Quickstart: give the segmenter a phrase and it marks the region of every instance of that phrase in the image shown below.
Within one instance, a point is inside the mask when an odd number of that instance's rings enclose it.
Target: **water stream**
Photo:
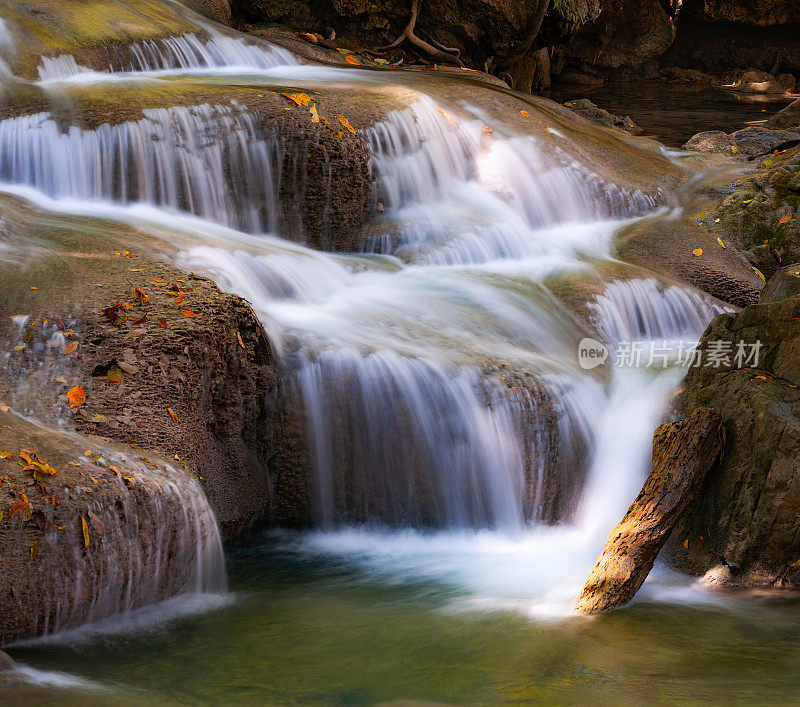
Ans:
[[[415,98],[365,131],[380,205],[359,253],[320,252],[281,238],[279,172],[287,142],[240,104],[145,108],[143,118],[93,127],[64,126],[48,112],[0,120],[0,191],[22,197],[54,220],[76,215],[132,225],[168,246],[180,266],[204,274],[252,303],[280,359],[284,391],[301,419],[309,453],[316,523],[313,531],[270,535],[262,544],[233,552],[234,606],[189,619],[166,605],[17,651],[38,687],[16,688],[16,698],[43,699],[55,688],[65,701],[89,693],[93,702],[197,700],[249,701],[268,692],[276,703],[364,704],[403,697],[487,704],[529,696],[500,665],[515,651],[530,653],[532,663],[546,662],[554,644],[567,661],[581,631],[594,643],[615,630],[612,654],[625,650],[626,632],[657,631],[658,600],[689,605],[678,610],[713,624],[716,601],[686,579],[658,571],[644,592],[651,608],[578,630],[565,617],[607,534],[636,495],[648,468],[651,439],[684,372],[679,366],[605,367],[605,374],[580,368],[576,352],[581,338],[595,336],[612,348],[626,342],[662,343],[695,340],[722,305],[656,273],[606,280],[599,271],[611,262],[612,237],[621,224],[657,210],[658,195],[602,177],[554,125],[550,141],[521,133],[424,82],[405,77],[395,85]],[[200,81],[249,86],[393,86],[390,73],[303,66],[287,51],[208,32],[131,45],[106,67],[87,68],[63,53],[40,61],[38,87],[64,98],[74,87],[117,82]],[[596,657],[582,662],[573,697],[590,694],[588,676],[604,672]],[[460,665],[449,689],[420,664]],[[553,278],[574,278],[577,308],[556,295]],[[542,667],[527,670],[544,700],[553,688]],[[320,653],[322,668],[289,665],[305,649]],[[83,676],[73,685],[40,666]],[[5,22],[0,25],[0,57],[9,41]],[[601,282],[600,291],[580,286],[587,276]],[[376,655],[371,631],[386,639]],[[206,645],[218,664],[197,657]],[[604,691],[613,698],[622,682]],[[379,672],[388,682],[373,688]]]

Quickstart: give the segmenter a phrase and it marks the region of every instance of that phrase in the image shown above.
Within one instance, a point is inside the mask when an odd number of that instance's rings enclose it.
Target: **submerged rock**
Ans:
[[[630,134],[639,134],[644,131],[638,126],[634,122],[629,116],[617,116],[598,106],[588,99],[580,99],[566,102],[564,105],[583,117],[591,121],[607,127],[620,129]]]
[[[788,143],[800,139],[800,133],[766,127],[752,126],[729,134],[719,131],[707,131],[696,134],[682,146],[687,150],[709,153],[718,153],[744,160],[766,155]]]
[[[641,586],[652,568],[657,556],[687,506],[697,494],[706,475],[714,466],[724,446],[725,435],[721,415],[708,408],[697,408],[687,419],[660,426],[654,434],[652,469],[641,491],[621,521],[610,533],[600,557],[586,581],[576,606],[578,612],[590,614],[608,610],[629,602]]]

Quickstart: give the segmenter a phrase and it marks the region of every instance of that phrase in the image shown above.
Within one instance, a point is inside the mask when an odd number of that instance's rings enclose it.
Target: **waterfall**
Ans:
[[[48,533],[44,542],[51,545],[54,557],[64,559],[55,563],[42,593],[44,625],[36,627],[35,635],[47,635],[97,621],[121,612],[128,612],[171,597],[189,594],[225,592],[227,587],[224,553],[215,517],[198,482],[186,474],[169,467],[162,470],[113,452],[108,461],[124,470],[127,480],[119,479],[110,482],[113,488],[90,506],[102,530],[101,539],[85,548],[77,546],[67,549],[56,531]],[[61,556],[71,552],[72,559]]]
[[[558,224],[583,222],[606,217],[625,217],[645,212],[655,206],[652,198],[640,192],[630,192],[608,184],[559,150],[548,149],[530,137],[501,138],[479,121],[459,121],[425,97],[410,108],[389,113],[385,120],[365,131],[374,160],[379,196],[389,227],[384,233],[374,236],[365,248],[374,252],[392,252],[407,261],[422,264],[462,264],[486,262],[500,258],[546,256],[564,249],[550,236],[548,229]]]
[[[149,40],[125,46],[115,45],[111,47],[107,67],[98,67],[100,71],[119,72],[150,72],[178,70],[194,70],[207,68],[244,69],[264,70],[279,66],[297,64],[297,60],[290,52],[277,46],[248,44],[243,38],[234,38],[216,34],[205,40],[198,38],[196,34],[189,33],[181,36],[170,37],[159,40]],[[42,57],[38,69],[39,78],[44,81],[61,81],[83,74],[90,73],[94,70],[80,65],[72,55],[60,55],[52,57]]]
[[[0,120],[0,179],[52,211],[92,214],[134,225],[174,247],[179,267],[211,276],[221,288],[248,299],[269,335],[279,373],[278,400],[297,414],[319,532],[308,540],[311,550],[367,556],[423,576],[445,577],[474,588],[480,596],[523,596],[547,603],[555,592],[561,612],[612,526],[635,495],[647,467],[651,437],[680,376],[680,369],[582,371],[577,356],[579,341],[594,334],[606,341],[694,339],[723,306],[687,287],[662,283],[656,276],[610,283],[594,301],[576,289],[580,317],[547,289],[548,277],[601,271],[620,221],[647,214],[657,205],[653,194],[613,184],[583,164],[577,138],[515,131],[498,119],[479,120],[456,98],[438,100],[436,82],[347,68],[298,71],[291,54],[228,37],[188,35],[109,49],[107,70],[179,82],[185,73],[208,71],[222,85],[305,90],[362,86],[370,82],[407,91],[409,85],[426,86],[417,101],[359,132],[369,147],[377,193],[368,237],[359,253],[329,254],[282,240],[282,199],[300,197],[281,181],[290,135],[239,104],[144,109],[142,119],[94,127],[63,126],[47,112]],[[200,491],[187,479],[188,488],[166,485],[138,524],[113,526],[114,543],[130,554],[109,560],[107,586],[90,586],[73,577],[60,588],[64,594],[91,598],[92,618],[145,604],[166,593],[213,588],[217,549],[197,546],[198,531],[211,520],[195,502]],[[64,82],[103,75],[64,55],[41,58],[41,82]],[[177,512],[186,535],[164,537],[150,520]],[[81,620],[66,602],[51,611],[55,627]],[[185,573],[166,572],[163,556],[176,553]],[[581,321],[587,307],[596,331]]]
[[[670,341],[683,337],[688,339],[695,338],[701,333],[709,321],[719,314],[733,310],[692,289],[676,286],[661,287],[654,278],[612,281],[604,290],[603,294],[587,305],[597,320],[598,328],[606,340],[613,342],[652,340]]]
[[[65,130],[46,113],[11,118],[0,122],[0,179],[7,182],[29,185],[54,198],[69,197],[88,201],[141,202],[190,213],[251,232],[276,231],[279,213],[278,195],[284,148],[273,127],[264,125],[264,120],[235,106],[202,106],[144,109],[142,120],[114,125],[104,124],[91,131],[72,126]]]

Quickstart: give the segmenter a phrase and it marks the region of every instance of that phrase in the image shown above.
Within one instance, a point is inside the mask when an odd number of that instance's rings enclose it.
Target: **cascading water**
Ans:
[[[279,196],[282,142],[256,115],[235,105],[145,109],[143,119],[89,129],[61,126],[47,113],[0,121],[0,180],[47,209],[89,213],[134,224],[181,247],[180,266],[209,274],[225,289],[249,299],[261,319],[283,366],[282,390],[303,421],[320,531],[297,539],[302,551],[340,554],[372,570],[451,581],[487,604],[520,606],[532,612],[565,611],[609,530],[636,493],[647,465],[651,434],[681,373],[676,369],[584,371],[576,359],[579,340],[593,333],[607,341],[695,338],[720,307],[689,290],[638,280],[613,283],[587,308],[597,327],[595,332],[548,289],[548,278],[584,272],[608,257],[618,222],[653,210],[657,200],[640,190],[619,188],[587,168],[568,141],[550,142],[481,121],[467,107],[418,93],[418,101],[366,129],[377,186],[378,213],[361,254],[345,256],[312,251],[280,240]],[[232,39],[189,36],[131,46],[108,70],[166,74],[209,67],[240,72],[249,85],[275,86],[277,65],[293,61]],[[85,71],[72,58],[42,59],[40,78],[65,89]],[[323,70],[288,70],[291,84],[324,80]],[[338,69],[330,75],[341,81],[347,72]]]
[[[122,47],[113,47],[108,67],[97,69],[112,72],[163,72],[171,70],[192,70],[208,68],[245,69],[262,70],[284,65],[293,65],[298,63],[291,53],[275,45],[265,46],[249,44],[242,38],[234,38],[216,34],[204,41],[195,34],[190,33],[179,37],[169,37],[158,41],[150,40]],[[61,55],[53,57],[42,57],[38,70],[41,81],[61,81],[84,74],[93,73],[93,69],[79,65],[72,55]]]
[[[283,156],[282,145],[274,130],[263,124],[263,120],[235,106],[199,106],[144,110],[143,120],[115,125],[104,124],[93,130],[84,130],[74,126],[65,131],[46,113],[9,119],[0,123],[0,179],[15,184],[27,184],[53,197],[124,203],[141,202],[190,213],[252,232],[277,229],[279,175]]]

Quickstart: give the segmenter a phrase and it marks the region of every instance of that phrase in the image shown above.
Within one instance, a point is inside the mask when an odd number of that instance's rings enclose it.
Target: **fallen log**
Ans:
[[[651,471],[642,489],[622,520],[610,533],[600,557],[588,577],[576,606],[578,612],[588,614],[596,613],[614,608],[630,601],[641,586],[652,568],[658,554],[689,503],[697,495],[707,473],[716,464],[724,447],[724,428],[721,416],[710,408],[698,408],[691,416],[678,422],[662,425],[655,431],[653,439],[653,458]]]

